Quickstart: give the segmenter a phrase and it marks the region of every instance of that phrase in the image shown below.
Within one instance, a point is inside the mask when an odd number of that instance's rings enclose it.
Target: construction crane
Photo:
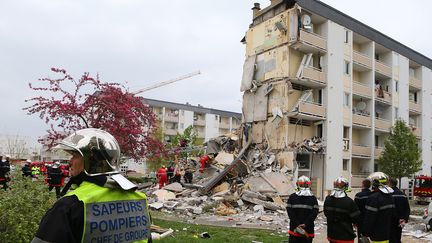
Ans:
[[[135,95],[151,90],[156,88],[170,84],[176,82],[201,74],[201,73],[198,69],[198,71],[187,74],[170,80],[159,82],[142,89],[132,92],[131,93]]]

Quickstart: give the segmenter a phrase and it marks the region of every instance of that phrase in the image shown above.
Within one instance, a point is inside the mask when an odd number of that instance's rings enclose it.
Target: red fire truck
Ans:
[[[426,203],[430,202],[430,200],[432,197],[432,176],[428,176],[420,175],[415,177],[413,188],[413,195],[415,199],[419,204],[424,202]]]

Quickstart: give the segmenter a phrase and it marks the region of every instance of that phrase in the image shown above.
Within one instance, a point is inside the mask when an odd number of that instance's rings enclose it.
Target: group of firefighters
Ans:
[[[43,176],[45,182],[48,186],[49,191],[55,188],[56,193],[56,197],[59,198],[61,189],[64,186],[65,178],[69,176],[68,166],[63,165],[59,162],[52,163],[34,162],[27,160],[21,170],[22,172],[22,176],[32,178],[33,180],[37,180],[39,176]],[[0,183],[5,191],[8,187],[8,183],[11,179],[10,174],[10,166],[9,155],[5,155],[5,160],[2,160],[3,156],[0,156]]]
[[[354,200],[350,198],[346,193],[350,191],[348,180],[342,177],[337,178],[333,183],[334,188],[324,201],[324,213],[327,219],[327,238],[329,242],[336,243],[353,243],[356,237],[355,230],[356,228],[359,242],[401,242],[401,235],[402,229],[408,221],[410,213],[410,208],[407,197],[397,186],[397,180],[389,177],[385,174],[381,172],[375,172],[362,182],[362,191],[356,194]],[[305,176],[300,176],[296,183],[297,187],[297,191],[290,196],[287,202],[287,210],[290,221],[290,228],[288,232],[290,236],[289,243],[304,242],[312,242],[314,235],[314,222],[318,214],[319,207],[317,199],[312,193],[310,189],[311,185],[311,180]]]

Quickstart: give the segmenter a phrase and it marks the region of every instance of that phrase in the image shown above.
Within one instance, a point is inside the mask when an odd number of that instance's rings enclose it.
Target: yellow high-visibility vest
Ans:
[[[121,189],[115,189],[102,187],[84,180],[79,187],[74,190],[69,192],[65,196],[76,195],[78,199],[84,203],[84,225],[82,238],[82,242],[147,242],[149,237],[151,237],[150,228],[151,223],[149,215],[146,194],[135,191],[125,191]]]

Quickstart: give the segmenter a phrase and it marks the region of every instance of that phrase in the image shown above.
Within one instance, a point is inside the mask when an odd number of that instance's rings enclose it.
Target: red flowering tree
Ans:
[[[137,159],[143,158],[147,154],[164,154],[163,144],[152,136],[156,123],[155,116],[151,109],[143,103],[143,99],[127,91],[125,87],[117,83],[103,83],[98,76],[93,77],[88,73],[84,73],[79,80],[75,80],[63,69],[52,68],[51,71],[60,77],[56,79],[44,78],[38,80],[38,88],[30,83],[30,88],[42,94],[25,101],[33,103],[29,106],[24,108],[30,115],[37,114],[51,127],[48,131],[48,140],[50,146],[74,131],[89,127],[98,128],[107,131],[117,139],[124,155]]]

